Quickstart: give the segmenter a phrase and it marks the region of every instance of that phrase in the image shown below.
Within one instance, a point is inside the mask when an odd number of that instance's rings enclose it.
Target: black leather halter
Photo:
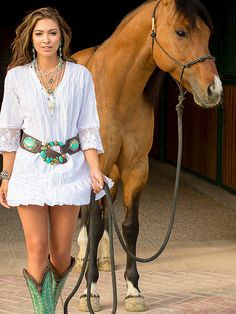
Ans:
[[[155,30],[156,26],[155,24],[156,18],[155,19],[157,9],[161,1],[162,0],[158,0],[153,10],[152,17],[152,31],[151,35],[152,39],[152,54],[153,52],[154,43],[156,42],[159,47],[169,58],[182,67],[182,70],[180,75],[179,82],[176,81],[181,91],[182,89],[182,80],[185,69],[190,67],[200,62],[204,62],[207,59],[211,59],[215,61],[215,58],[211,55],[209,54],[201,56],[198,58],[192,61],[185,63],[183,63],[179,61],[173,57],[165,50],[157,39],[157,35]]]

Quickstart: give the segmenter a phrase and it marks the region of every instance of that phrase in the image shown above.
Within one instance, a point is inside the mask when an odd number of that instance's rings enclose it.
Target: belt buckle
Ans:
[[[67,160],[66,154],[62,154],[58,153],[60,155],[53,158],[54,157],[49,157],[47,154],[48,149],[49,149],[54,146],[63,146],[63,143],[61,142],[55,141],[51,141],[46,143],[41,147],[41,150],[40,155],[45,162],[52,165],[56,164],[65,163]]]

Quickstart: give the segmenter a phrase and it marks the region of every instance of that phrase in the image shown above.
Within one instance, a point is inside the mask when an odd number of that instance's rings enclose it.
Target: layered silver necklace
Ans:
[[[36,60],[34,60],[33,65],[34,69],[39,80],[41,84],[44,88],[48,96],[48,107],[51,114],[52,115],[55,109],[56,103],[55,91],[59,85],[63,76],[64,68],[64,63],[61,57],[58,60],[58,64],[52,69],[50,71],[42,70],[41,69],[38,64]]]

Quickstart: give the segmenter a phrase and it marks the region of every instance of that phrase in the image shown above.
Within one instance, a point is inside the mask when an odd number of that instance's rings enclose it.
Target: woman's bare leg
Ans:
[[[27,271],[39,282],[41,282],[43,274],[47,265],[48,254],[49,250],[48,237],[48,206],[26,205],[28,206],[19,206],[18,211],[22,224],[25,237],[28,259]]]
[[[49,209],[50,233],[50,260],[53,265],[56,269],[59,274],[60,274],[67,270],[71,263],[71,250],[74,232],[77,224],[78,216],[80,207],[74,206],[65,205],[63,206],[54,206]]]

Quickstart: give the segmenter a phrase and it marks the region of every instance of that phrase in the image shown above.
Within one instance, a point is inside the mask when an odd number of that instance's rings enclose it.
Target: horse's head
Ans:
[[[219,103],[222,95],[222,84],[219,78],[214,59],[210,54],[208,46],[210,36],[212,29],[212,25],[210,17],[204,6],[197,0],[160,0],[155,7],[153,13],[152,35],[153,39],[153,57],[158,67],[167,72],[193,95],[195,102],[199,105],[206,108],[211,108]]]

